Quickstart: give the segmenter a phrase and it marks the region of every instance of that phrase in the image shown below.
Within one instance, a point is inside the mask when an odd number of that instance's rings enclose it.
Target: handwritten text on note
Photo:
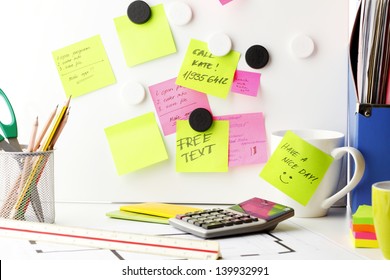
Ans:
[[[248,113],[246,114],[237,114],[214,117],[218,120],[228,120],[230,124],[229,129],[229,167],[262,163],[266,162],[268,158],[267,153],[267,149],[264,119],[262,113]]]
[[[165,136],[176,132],[176,121],[180,119],[188,119],[191,112],[195,109],[200,107],[207,109],[211,112],[207,96],[203,93],[177,85],[175,84],[176,78],[175,78],[150,86],[149,89],[151,95]]]
[[[230,53],[224,56],[218,57],[211,54],[208,49],[207,43],[198,40],[192,39],[189,45],[176,82],[179,85],[222,98],[225,98],[229,92],[233,81],[234,75],[240,55],[240,53],[231,50]]]
[[[228,163],[229,121],[214,121],[210,129],[204,132],[198,132],[192,129],[188,120],[178,120],[176,126],[177,126],[176,141],[176,172],[228,172]]]
[[[101,39],[99,35],[93,37],[52,52],[52,55],[54,60],[62,83],[67,96],[77,97],[112,84],[116,82],[116,80],[106,53]]]
[[[261,172],[260,176],[274,186],[301,204],[306,205],[318,187],[331,163],[333,162],[333,157],[307,142],[289,130],[285,135]]]
[[[231,90],[233,92],[245,95],[256,97],[258,93],[260,85],[260,73],[259,73],[244,71],[237,70],[235,74],[234,79]]]

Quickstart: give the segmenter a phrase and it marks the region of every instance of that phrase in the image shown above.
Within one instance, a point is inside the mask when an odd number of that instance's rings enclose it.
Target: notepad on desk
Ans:
[[[164,224],[169,224],[168,219],[174,217],[178,214],[182,214],[195,211],[202,210],[198,208],[186,206],[174,204],[161,203],[151,202],[146,202],[148,203],[133,204],[121,206],[119,210],[114,211],[106,213],[108,217],[129,220],[157,223]]]
[[[376,238],[375,230],[372,213],[372,206],[368,205],[360,205],[357,210],[352,216],[350,234],[354,247],[359,248],[378,248],[378,242]]]
[[[107,216],[113,218],[127,220],[131,220],[135,221],[146,222],[164,224],[169,224],[168,219],[168,218],[161,217],[152,215],[149,215],[132,212],[119,210],[115,210],[117,211],[113,211],[106,213]]]

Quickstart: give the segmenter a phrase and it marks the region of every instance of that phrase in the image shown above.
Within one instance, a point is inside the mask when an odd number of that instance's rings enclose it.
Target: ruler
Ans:
[[[195,240],[164,236],[139,234],[92,229],[63,226],[52,224],[22,221],[7,219],[0,219],[0,236],[38,241],[42,241],[106,249],[132,252],[137,253],[150,254],[190,259],[216,260],[220,257],[219,243],[217,241],[203,240]]]

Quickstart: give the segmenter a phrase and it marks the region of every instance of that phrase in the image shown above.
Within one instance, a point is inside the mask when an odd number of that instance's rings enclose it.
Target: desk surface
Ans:
[[[269,234],[254,234],[238,237],[218,239],[223,259],[301,259],[371,259],[380,260],[384,258],[378,248],[354,248],[349,233],[350,213],[344,208],[332,208],[328,216],[320,218],[292,218],[279,224],[275,230]],[[136,233],[158,235],[172,235],[184,238],[196,238],[190,235],[185,234],[167,225],[156,224],[114,219],[108,218],[105,214],[110,211],[119,209],[120,204],[82,203],[56,203],[56,224],[75,227],[91,228]],[[0,254],[0,259],[116,259],[167,259],[167,257],[103,250],[40,242],[36,243],[18,239],[0,238],[1,249]],[[207,209],[213,206],[202,206]]]

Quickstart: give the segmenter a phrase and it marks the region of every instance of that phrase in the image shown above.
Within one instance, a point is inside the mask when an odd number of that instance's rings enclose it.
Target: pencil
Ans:
[[[31,135],[29,144],[27,150],[28,152],[32,152],[34,149],[35,141],[37,133],[38,127],[38,118],[37,116],[33,125],[33,129]]]
[[[57,131],[59,126],[62,121],[67,110],[69,106],[71,98],[71,96],[70,96],[65,104],[62,108],[54,122],[51,130],[41,150],[43,151],[47,151],[52,145],[53,138]]]
[[[36,187],[42,171],[46,163],[42,155],[37,159],[28,178],[20,196],[16,204],[15,209],[19,212],[15,214],[19,216],[24,214],[28,205],[31,192],[32,188]],[[69,103],[70,105],[71,95],[65,104],[57,115],[53,123],[52,127],[45,142],[43,146],[39,147],[41,151],[48,151],[52,144],[54,136],[58,130],[59,126],[63,120],[64,116],[68,109]]]
[[[49,149],[53,149],[55,145],[67,122],[69,115],[70,107],[69,107],[66,112],[66,113],[63,118],[59,125],[57,130],[53,138],[49,147]]]
[[[36,141],[35,147],[34,147],[33,151],[37,151],[38,150],[45,135],[56,114],[58,108],[58,104],[51,114],[48,119],[47,122],[43,128],[39,136]]]

